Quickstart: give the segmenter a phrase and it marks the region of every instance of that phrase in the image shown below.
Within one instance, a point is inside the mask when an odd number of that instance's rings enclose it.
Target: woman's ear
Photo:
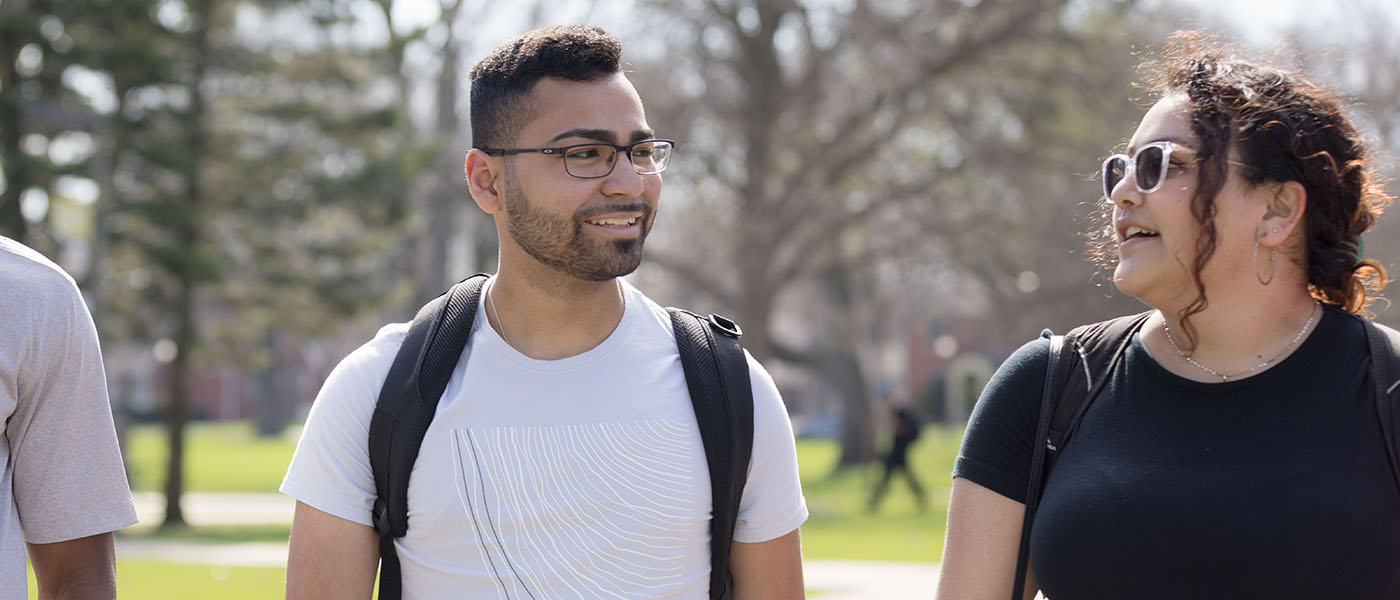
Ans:
[[[1258,235],[1260,245],[1267,247],[1278,247],[1284,244],[1303,221],[1307,203],[1307,193],[1302,184],[1296,181],[1287,181],[1278,184],[1271,197],[1267,200]]]
[[[477,204],[484,212],[494,215],[502,211],[504,207],[502,184],[503,163],[473,147],[465,157],[464,169],[470,193]]]

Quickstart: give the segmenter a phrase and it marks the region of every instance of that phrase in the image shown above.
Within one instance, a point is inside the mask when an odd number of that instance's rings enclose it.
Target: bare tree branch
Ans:
[[[737,298],[733,290],[733,282],[723,281],[696,267],[694,261],[678,257],[659,250],[648,250],[647,260],[660,266],[675,275],[712,295],[723,305],[732,306],[737,304]]]

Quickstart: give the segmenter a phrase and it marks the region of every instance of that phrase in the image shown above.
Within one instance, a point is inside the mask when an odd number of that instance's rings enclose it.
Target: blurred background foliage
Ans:
[[[1400,11],[1378,0],[1323,7],[1274,2],[1240,2],[1223,12],[1208,3],[1118,0],[721,0],[586,2],[451,0],[3,0],[0,14],[0,232],[50,255],[74,275],[88,296],[103,338],[119,422],[144,417],[165,422],[167,523],[179,524],[184,424],[194,417],[253,416],[265,436],[298,419],[332,365],[384,322],[406,320],[416,307],[467,274],[494,270],[495,231],[468,196],[460,166],[470,139],[465,71],[494,45],[535,24],[578,22],[600,25],[622,40],[629,71],[657,131],[680,142],[645,263],[633,279],[660,302],[733,315],[744,327],[746,346],[774,371],[802,433],[833,435],[841,442],[826,468],[865,464],[875,457],[889,404],[907,397],[934,419],[957,420],[985,373],[958,384],[949,373],[964,354],[994,363],[1047,326],[1056,330],[1141,309],[1084,258],[1082,233],[1100,203],[1091,177],[1100,159],[1125,141],[1149,99],[1133,86],[1137,61],[1177,28],[1204,28],[1303,68],[1349,94],[1389,176],[1400,139],[1400,43],[1392,34]],[[1393,213],[1367,239],[1367,253],[1392,266],[1400,262],[1400,227]],[[246,399],[232,414],[214,410],[210,395]],[[1400,310],[1382,302],[1373,307],[1381,321],[1400,323]]]

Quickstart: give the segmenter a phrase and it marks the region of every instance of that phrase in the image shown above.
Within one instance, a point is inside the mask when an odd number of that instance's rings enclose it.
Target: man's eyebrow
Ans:
[[[582,138],[595,140],[608,143],[616,143],[616,136],[611,130],[601,129],[577,128],[565,131],[553,137],[550,141],[555,142],[568,138]]]
[[[561,133],[553,137],[549,142],[556,142],[569,138],[579,138],[590,139],[612,144],[617,143],[617,137],[611,130],[601,129],[575,128]],[[632,133],[630,141],[634,142],[652,138],[655,134],[651,129],[637,130]]]

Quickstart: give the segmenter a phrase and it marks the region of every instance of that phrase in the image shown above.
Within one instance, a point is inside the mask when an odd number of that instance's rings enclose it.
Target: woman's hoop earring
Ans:
[[[1261,285],[1268,286],[1271,282],[1275,275],[1276,257],[1276,249],[1270,248],[1270,266],[1268,278],[1267,280],[1259,276],[1259,248],[1260,244],[1257,239],[1254,255],[1254,263],[1256,278]]]

